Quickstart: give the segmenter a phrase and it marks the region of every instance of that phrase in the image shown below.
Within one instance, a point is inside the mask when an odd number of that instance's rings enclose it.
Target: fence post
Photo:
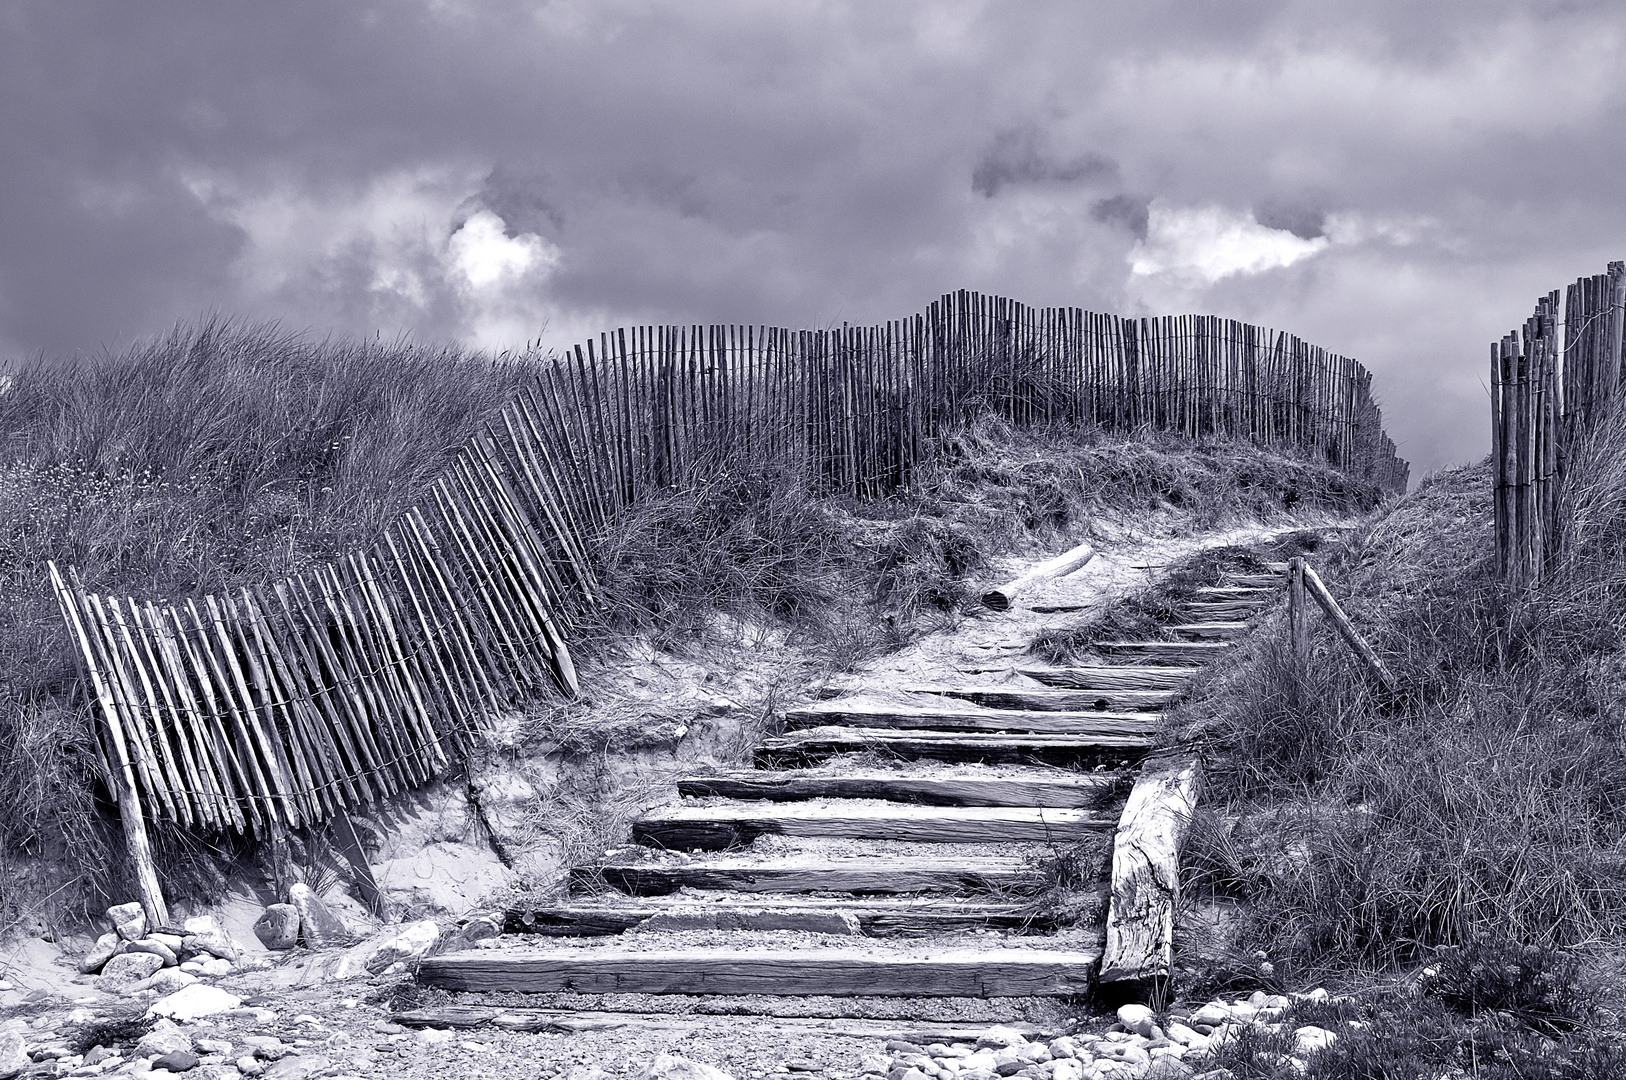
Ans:
[[[1304,582],[1305,560],[1301,557],[1294,557],[1289,560],[1288,600],[1294,694],[1301,693],[1307,669],[1309,643],[1305,614],[1305,597]]]

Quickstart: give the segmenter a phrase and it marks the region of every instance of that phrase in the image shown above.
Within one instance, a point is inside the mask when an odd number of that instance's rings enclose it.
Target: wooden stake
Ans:
[[[109,769],[108,780],[118,803],[127,852],[145,913],[152,925],[169,925],[169,913],[156,872],[142,808],[136,792],[135,779],[123,737],[117,708],[80,615],[80,605],[69,589],[55,563],[48,561],[48,569],[66,622],[80,649],[90,675],[93,688],[120,760],[117,768]]]

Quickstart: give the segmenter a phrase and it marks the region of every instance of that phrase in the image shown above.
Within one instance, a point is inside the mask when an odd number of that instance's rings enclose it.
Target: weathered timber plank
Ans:
[[[1100,953],[1010,949],[946,952],[916,956],[865,950],[831,949],[781,950],[728,948],[644,951],[598,948],[489,950],[432,957],[419,964],[418,983],[455,991],[698,994],[795,996],[984,997],[1067,996],[1089,992]]]
[[[696,859],[684,864],[610,863],[574,869],[573,876],[582,885],[598,880],[631,895],[662,895],[683,887],[771,893],[831,892],[864,894],[943,893],[977,893],[994,891],[1024,895],[1044,886],[1041,873],[1022,859],[991,857],[973,860],[884,857],[836,859]]]
[[[1079,809],[1031,807],[925,807],[894,804],[868,806],[837,803],[821,806],[779,802],[663,807],[651,810],[632,824],[633,841],[647,845],[682,850],[721,850],[745,846],[763,835],[901,840],[928,843],[983,843],[1069,841],[1088,831],[1113,828],[1114,818]]]
[[[1270,574],[1237,574],[1227,576],[1220,587],[1253,587],[1274,589],[1281,586],[1285,579],[1284,575]]]
[[[1174,915],[1180,896],[1179,864],[1181,851],[1200,792],[1202,767],[1194,756],[1150,765],[1136,783],[1125,806],[1115,837],[1112,878],[1101,979],[1104,984],[1118,984],[1150,994],[1160,991],[1171,973]]]
[[[1081,689],[1147,690],[1179,690],[1201,669],[1194,667],[1165,667],[1096,665],[1055,668],[1016,668],[1017,673],[1052,686]]]
[[[963,688],[919,688],[911,692],[937,695],[970,701],[985,708],[1058,712],[1094,712],[1098,714],[1113,710],[1133,711],[1154,709],[1171,703],[1180,695],[1166,690],[1127,690],[1062,688],[1024,689],[967,687]]]
[[[1246,632],[1247,624],[1240,622],[1216,622],[1212,623],[1192,623],[1167,625],[1167,630],[1197,639],[1227,641],[1235,638]]]
[[[524,1007],[449,1005],[394,1013],[391,1021],[405,1026],[470,1029],[484,1028],[524,1032],[552,1032],[566,1034],[609,1030],[686,1031],[714,1027],[721,1022],[734,1026],[756,1022],[779,1030],[887,1040],[898,1039],[924,1045],[934,1042],[975,1042],[987,1029],[986,1023],[972,1026],[941,1022],[901,1020],[786,1016],[742,1017],[731,1015],[722,1021],[716,1013],[645,1013]],[[1044,1038],[1058,1033],[1016,1022],[1000,1026],[1011,1027],[1029,1039]]]
[[[1094,735],[943,733],[824,726],[765,739],[757,750],[759,762],[788,764],[819,760],[834,755],[872,750],[907,759],[926,759],[959,762],[1010,763],[1063,763],[1126,764],[1139,759],[1153,744],[1148,735]]]
[[[1145,641],[1141,642],[1094,642],[1091,647],[1097,651],[1109,654],[1130,655],[1140,659],[1161,659],[1186,664],[1196,661],[1205,663],[1232,646],[1227,641]]]
[[[867,728],[954,731],[1018,732],[1066,735],[1125,735],[1142,733],[1154,729],[1156,717],[1143,713],[1096,711],[1056,711],[1025,709],[979,709],[897,705],[864,706],[830,702],[785,711],[786,727],[793,729],[840,725]]]
[[[1267,605],[1249,602],[1215,601],[1211,602],[1194,602],[1186,604],[1184,609],[1193,619],[1204,622],[1246,621],[1265,609]]]
[[[867,798],[939,806],[1020,806],[1095,807],[1116,788],[1118,778],[1112,774],[1056,772],[1052,775],[968,777],[905,776],[881,771],[826,773],[747,771],[708,776],[681,777],[676,783],[679,794],[689,796],[712,796],[745,799],[790,800],[817,798]]]
[[[1267,600],[1277,592],[1275,588],[1236,586],[1203,586],[1196,589],[1196,593],[1212,600],[1228,599],[1233,600],[1251,599],[1258,600]]]
[[[794,916],[852,915],[865,935],[880,936],[988,928],[1040,933],[1056,929],[1060,924],[1054,915],[1035,911],[1027,904],[947,900],[914,896],[903,899],[860,899],[832,901],[753,894],[748,897],[721,901],[671,897],[648,897],[631,903],[583,902],[526,905],[508,909],[504,916],[504,932],[556,937],[604,936],[622,933],[661,913],[698,911],[725,917],[734,913]]]

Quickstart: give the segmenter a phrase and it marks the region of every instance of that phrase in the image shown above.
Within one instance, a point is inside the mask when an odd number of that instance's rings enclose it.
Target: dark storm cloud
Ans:
[[[999,133],[972,171],[972,191],[990,199],[997,195],[1002,187],[1013,184],[1032,184],[1045,182],[1070,183],[1093,180],[1114,180],[1118,174],[1118,164],[1106,156],[1092,152],[1064,159],[1057,159],[1043,147],[1040,131],[1026,127]]]
[[[1258,223],[1269,228],[1285,231],[1305,240],[1312,240],[1325,236],[1327,212],[1310,202],[1279,199],[1268,199],[1254,206],[1253,215]]]
[[[1332,5],[1311,0],[1242,0],[1228,5],[946,1],[681,4],[651,0],[385,0],[234,5],[0,1],[0,352],[66,352],[119,343],[211,308],[325,331],[411,333],[497,345],[584,335],[631,321],[869,322],[916,310],[944,290],[973,287],[1040,302],[1131,312],[1206,310],[1287,328],[1372,366],[1398,436],[1423,468],[1484,452],[1486,426],[1479,370],[1485,343],[1522,320],[1535,296],[1626,251],[1626,207],[1618,200],[1626,18],[1616,4],[1458,0]]]
[[[1150,199],[1124,194],[1119,194],[1095,201],[1090,207],[1090,215],[1094,220],[1123,227],[1138,239],[1144,239],[1148,236]]]

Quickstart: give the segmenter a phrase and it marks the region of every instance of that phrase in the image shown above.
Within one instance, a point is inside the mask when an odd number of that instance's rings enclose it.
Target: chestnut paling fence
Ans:
[[[1517,588],[1538,584],[1552,566],[1563,540],[1566,522],[1560,495],[1573,453],[1607,413],[1609,405],[1620,392],[1623,374],[1622,340],[1626,317],[1626,262],[1610,262],[1606,273],[1580,279],[1561,292],[1556,290],[1538,299],[1534,313],[1522,326],[1491,345],[1492,456],[1498,569],[1504,581]]]
[[[64,618],[82,653],[99,708],[99,750],[134,845],[147,816],[190,827],[276,835],[377,801],[437,777],[470,750],[483,721],[552,688],[577,690],[568,643],[573,620],[597,597],[596,544],[623,506],[747,462],[799,470],[824,489],[874,498],[903,486],[938,436],[979,415],[993,413],[1020,425],[1071,423],[1237,437],[1320,459],[1386,488],[1404,490],[1408,470],[1385,433],[1363,367],[1291,336],[1212,316],[1128,319],[1069,309],[1034,309],[1009,300],[963,292],[946,296],[919,316],[882,325],[810,331],[734,326],[633,328],[536,361],[534,373],[417,506],[367,550],[267,587],[176,601],[105,595],[51,566]]]

